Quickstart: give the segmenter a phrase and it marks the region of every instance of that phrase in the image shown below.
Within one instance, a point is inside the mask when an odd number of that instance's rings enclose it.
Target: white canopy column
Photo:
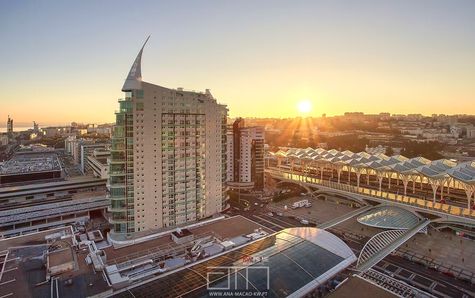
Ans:
[[[360,179],[361,175],[364,170],[364,168],[357,167],[353,167],[355,171],[357,178],[357,187],[359,191],[360,183]]]
[[[337,173],[337,179],[338,183],[340,183],[341,175],[341,173],[343,169],[344,165],[342,163],[338,162],[333,165],[333,166]]]
[[[433,191],[433,203],[437,202],[436,201],[436,197],[437,191],[439,188],[440,187],[443,191],[443,188],[442,187],[445,182],[445,179],[443,178],[428,178],[430,184]],[[442,198],[442,191],[441,192],[441,200]]]
[[[467,198],[467,208],[471,210],[472,204],[471,200],[473,195],[475,201],[475,162],[473,161],[462,163],[451,169],[447,173],[451,178],[455,189],[455,181],[457,181],[457,184],[461,186],[465,191]]]
[[[469,185],[465,183],[461,183],[465,191],[467,198],[467,208],[470,209],[471,209],[471,201],[472,195],[475,195],[475,187],[473,185]]]
[[[433,191],[433,203],[437,202],[436,201],[436,194],[438,187],[438,183],[434,182],[434,183],[431,182],[430,184]]]
[[[407,187],[409,182],[409,178],[410,178],[408,175],[400,174],[401,179],[403,183],[404,189],[404,196],[408,195],[407,194]]]
[[[290,161],[290,170],[293,175],[294,171],[295,163],[295,159],[294,157],[291,157],[287,159]]]
[[[407,193],[407,188],[410,181],[414,182],[413,183],[413,193],[415,193],[415,180],[417,179],[418,175],[416,175],[405,173],[401,173],[400,176],[403,183],[404,189],[404,194],[406,197]]]
[[[376,175],[378,180],[379,186],[379,192],[383,191],[382,190],[382,183],[384,176],[384,172],[382,171],[376,171]]]
[[[280,167],[282,163],[282,157],[278,156],[277,159],[277,166]]]

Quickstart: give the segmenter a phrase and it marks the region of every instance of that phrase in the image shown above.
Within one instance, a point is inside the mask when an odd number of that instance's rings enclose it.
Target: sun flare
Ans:
[[[308,100],[302,100],[297,104],[297,108],[300,113],[302,114],[306,114],[311,112],[312,110],[312,103]]]

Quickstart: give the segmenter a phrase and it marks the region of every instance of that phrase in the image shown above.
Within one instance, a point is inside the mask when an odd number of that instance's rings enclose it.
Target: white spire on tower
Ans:
[[[143,50],[150,37],[151,36],[148,36],[137,56],[131,68],[122,88],[122,91],[126,91],[138,89],[141,89],[142,76],[141,75],[141,61]]]

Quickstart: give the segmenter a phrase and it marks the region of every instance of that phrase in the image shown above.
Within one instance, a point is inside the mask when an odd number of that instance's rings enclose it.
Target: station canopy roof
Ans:
[[[454,167],[448,170],[447,169],[447,174],[457,180],[462,181],[465,183],[475,185],[475,161],[469,161],[471,162],[467,162],[461,163]]]
[[[384,154],[370,154],[366,152],[355,153],[349,150],[339,151],[334,149],[328,150],[321,148],[314,149],[309,147],[305,149],[297,148],[292,148],[282,149],[274,153],[270,152],[269,155],[275,158],[285,158],[318,164],[324,164],[342,167],[361,168],[371,169],[375,171],[381,171],[394,172],[403,175],[415,175],[424,176],[430,179],[445,179],[452,178],[467,185],[471,185],[475,186],[475,161],[459,163],[446,159],[441,159],[432,161],[423,157],[408,158],[402,155],[387,156]]]

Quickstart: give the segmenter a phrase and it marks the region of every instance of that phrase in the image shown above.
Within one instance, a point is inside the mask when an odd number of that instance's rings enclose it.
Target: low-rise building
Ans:
[[[31,181],[56,179],[61,178],[63,175],[61,164],[55,151],[46,150],[44,151],[31,151],[17,151],[8,161],[4,162],[0,168],[0,185],[33,182]]]
[[[109,179],[109,170],[108,161],[107,161],[110,156],[110,151],[102,148],[95,148],[92,153],[86,156],[85,173],[87,174],[91,174],[97,177],[104,179]]]
[[[109,148],[109,144],[105,143],[95,143],[93,144],[81,144],[79,148],[80,152],[79,159],[79,166],[82,173],[85,174],[86,170],[85,170],[87,162],[87,157],[94,154],[92,153],[97,149],[102,151],[107,150],[107,152]],[[110,151],[109,154],[110,156]]]
[[[8,145],[9,141],[8,135],[6,134],[0,134],[0,146],[4,146]]]
[[[41,128],[41,133],[42,131],[43,136],[50,138],[58,137],[67,135],[71,133],[71,127],[48,127],[44,128]]]
[[[66,153],[72,156],[74,163],[78,164],[82,173],[85,173],[85,169],[86,161],[87,156],[92,154],[95,149],[108,149],[110,145],[101,141],[98,141],[94,139],[78,138],[75,136],[71,136],[65,139],[65,149]]]
[[[470,138],[475,138],[475,127],[472,126],[472,127],[467,128],[467,132],[466,137],[472,139]]]

